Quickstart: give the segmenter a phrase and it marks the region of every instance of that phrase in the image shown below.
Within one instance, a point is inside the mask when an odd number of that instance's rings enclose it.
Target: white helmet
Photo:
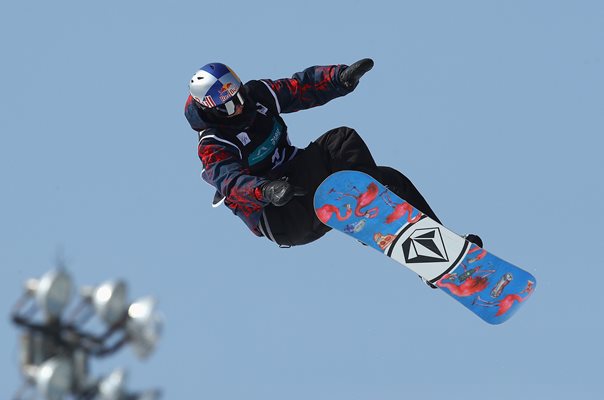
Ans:
[[[190,81],[189,86],[190,93],[192,97],[202,109],[207,110],[217,111],[219,115],[229,116],[235,113],[238,105],[243,105],[244,99],[240,92],[242,85],[241,81],[234,71],[224,64],[218,63],[211,63],[203,66],[194,74]]]

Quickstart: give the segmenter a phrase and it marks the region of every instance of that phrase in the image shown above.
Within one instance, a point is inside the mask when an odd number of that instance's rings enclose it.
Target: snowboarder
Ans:
[[[319,221],[313,209],[313,193],[320,183],[333,172],[348,169],[365,172],[386,185],[395,193],[435,220],[440,222],[426,201],[408,178],[393,168],[377,165],[365,143],[353,128],[341,127],[328,131],[303,149],[295,147],[290,142],[286,125],[281,115],[322,105],[334,99],[351,93],[357,86],[361,77],[374,66],[373,60],[366,58],[349,65],[312,66],[294,74],[292,78],[252,80],[244,84],[231,68],[221,63],[210,63],[200,68],[192,77],[189,84],[190,94],[186,102],[185,115],[190,125],[198,134],[198,154],[203,165],[202,178],[216,189],[214,205],[224,204],[243,220],[255,235],[265,237],[283,247],[306,244],[318,239],[331,229]]]

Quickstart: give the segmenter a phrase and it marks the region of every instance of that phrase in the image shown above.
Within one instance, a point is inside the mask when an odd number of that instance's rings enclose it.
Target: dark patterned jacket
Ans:
[[[255,103],[255,114],[249,126],[239,128],[212,122],[195,103],[190,95],[185,104],[185,115],[193,130],[199,132],[198,153],[203,166],[202,178],[217,190],[215,201],[224,199],[224,204],[243,220],[256,235],[263,236],[258,227],[263,207],[270,203],[263,198],[260,186],[267,181],[266,175],[273,169],[295,157],[298,149],[290,144],[287,127],[280,114],[294,112],[322,105],[335,98],[348,94],[352,90],[342,86],[339,82],[338,75],[345,65],[313,66],[295,74],[289,79],[270,80],[266,79],[247,82],[244,86],[247,102]]]

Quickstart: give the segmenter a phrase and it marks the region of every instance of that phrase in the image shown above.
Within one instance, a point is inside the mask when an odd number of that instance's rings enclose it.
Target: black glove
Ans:
[[[283,206],[289,202],[294,196],[302,196],[306,194],[306,191],[302,188],[294,186],[283,180],[275,180],[263,184],[261,188],[262,196],[271,203],[276,206]]]
[[[346,88],[355,88],[358,84],[361,77],[367,72],[373,68],[374,64],[373,60],[369,58],[365,58],[354,63],[340,72],[339,79],[342,85]]]

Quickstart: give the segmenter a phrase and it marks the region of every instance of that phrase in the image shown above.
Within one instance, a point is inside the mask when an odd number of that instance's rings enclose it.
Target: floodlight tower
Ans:
[[[71,277],[64,268],[57,268],[46,273],[38,279],[31,279],[26,282],[24,292],[13,308],[12,320],[22,331],[20,345],[20,365],[24,383],[15,396],[15,400],[34,398],[36,392],[48,400],[76,399],[123,400],[152,400],[160,398],[160,391],[155,389],[139,392],[130,392],[126,389],[127,371],[119,369],[104,377],[94,378],[90,376],[89,364],[91,359],[111,355],[127,344],[131,345],[136,355],[141,359],[150,356],[155,349],[163,328],[163,320],[156,307],[156,302],[153,297],[147,297],[128,303],[127,286],[123,281],[108,281],[96,287],[85,286],[80,291],[79,302],[67,317],[66,310],[73,296],[73,285]],[[87,329],[85,325],[95,314],[100,320],[105,330],[99,334]]]

